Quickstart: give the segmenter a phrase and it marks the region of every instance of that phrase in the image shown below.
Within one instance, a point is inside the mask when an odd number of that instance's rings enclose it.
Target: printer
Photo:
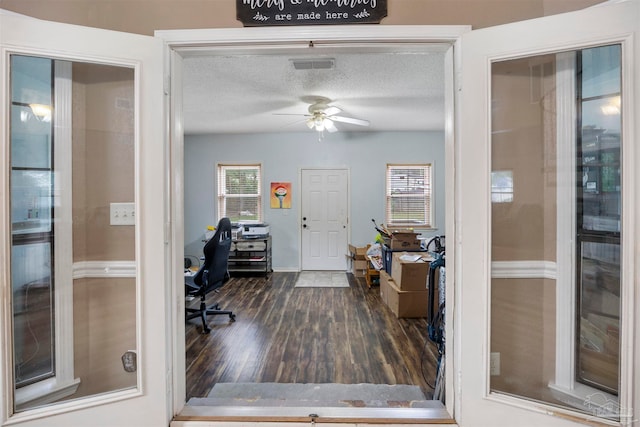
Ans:
[[[263,238],[269,236],[270,230],[270,226],[265,223],[239,223],[241,231],[242,238],[246,239],[259,238]]]

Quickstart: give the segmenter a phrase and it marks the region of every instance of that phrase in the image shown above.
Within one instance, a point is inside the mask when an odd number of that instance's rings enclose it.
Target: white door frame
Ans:
[[[3,335],[0,356],[0,382],[3,392],[0,401],[0,424],[7,425],[36,426],[41,425],[62,426],[94,424],[129,425],[162,424],[171,417],[170,408],[158,406],[158,402],[165,402],[172,389],[168,372],[172,365],[166,339],[173,334],[170,319],[170,301],[165,291],[168,285],[167,272],[171,267],[166,256],[166,248],[162,231],[165,227],[164,209],[167,204],[163,183],[166,168],[163,148],[165,144],[163,129],[157,124],[164,119],[163,110],[156,107],[163,102],[162,76],[158,71],[162,66],[162,43],[153,37],[45,21],[0,10],[0,83],[3,87],[0,97],[0,127],[2,131],[0,159],[0,280],[3,302],[0,306],[0,326]],[[71,400],[14,413],[13,388],[12,317],[6,301],[11,282],[10,273],[11,234],[9,224],[9,206],[7,201],[9,153],[8,94],[8,61],[11,54],[35,55],[55,59],[109,65],[135,70],[135,133],[134,137],[136,226],[135,230],[136,252],[130,271],[126,263],[125,274],[136,276],[136,346],[138,367],[136,387]],[[153,326],[160,324],[164,334],[154,333]]]
[[[604,4],[580,11],[474,31],[463,36],[464,51],[461,66],[467,71],[462,73],[461,113],[456,127],[459,146],[457,168],[473,179],[459,179],[456,183],[458,236],[465,240],[455,242],[458,262],[464,260],[463,264],[455,266],[465,290],[459,296],[455,321],[460,326],[456,332],[456,351],[464,354],[457,368],[464,381],[464,394],[456,396],[460,401],[455,419],[465,425],[529,425],[566,426],[578,422],[604,422],[588,415],[546,404],[490,391],[489,379],[490,318],[491,250],[491,203],[490,188],[491,142],[491,62],[552,53],[559,53],[619,42],[623,47],[623,111],[627,114],[623,122],[623,221],[622,294],[629,298],[623,298],[621,310],[621,379],[620,402],[621,409],[631,408],[637,416],[640,401],[637,375],[640,365],[637,359],[639,322],[636,286],[638,282],[638,242],[640,238],[639,210],[640,200],[637,196],[640,180],[636,165],[640,162],[637,125],[640,121],[640,111],[637,107],[640,90],[640,52],[639,37],[640,7],[637,0],[615,4]]]
[[[454,186],[454,104],[454,76],[459,75],[458,60],[454,61],[454,49],[459,52],[459,41],[462,34],[470,31],[470,26],[368,26],[348,25],[344,26],[321,26],[281,27],[156,31],[155,36],[163,39],[165,43],[165,74],[169,76],[172,95],[169,107],[168,132],[170,136],[170,172],[171,228],[168,232],[171,238],[172,265],[182,265],[184,254],[184,209],[181,203],[173,202],[183,200],[184,189],[183,184],[183,150],[184,146],[181,96],[182,90],[181,58],[193,52],[223,52],[227,54],[257,52],[266,53],[269,49],[281,52],[285,49],[307,50],[310,39],[317,46],[356,46],[362,43],[372,46],[372,42],[400,46],[404,43],[417,44],[442,43],[451,44],[445,59],[445,118],[446,218],[454,218],[455,213]],[[176,331],[173,337],[173,413],[178,414],[184,407],[185,381],[184,306],[184,289],[176,287],[171,290],[174,301],[172,330]],[[446,366],[450,367],[446,375],[446,404],[449,414],[454,415],[454,391],[458,386],[454,383],[456,364],[455,340],[450,340],[448,346]],[[454,304],[454,290],[455,272],[452,268],[447,275],[447,300]],[[446,234],[452,242],[456,241],[454,220],[449,220],[446,225]],[[454,336],[453,325],[453,310],[447,310],[447,336]],[[173,279],[175,283],[181,283],[181,271],[175,270]],[[453,251],[448,255],[450,265],[454,265],[455,255]]]
[[[127,423],[142,425],[153,420],[166,419],[166,412],[178,413],[184,405],[184,288],[175,285],[183,280],[181,269],[170,267],[182,265],[184,248],[183,207],[174,201],[182,200],[182,119],[179,114],[180,99],[180,55],[190,49],[213,49],[232,51],[264,50],[276,46],[304,49],[310,40],[328,45],[370,43],[449,43],[455,46],[455,62],[453,50],[449,51],[447,65],[446,150],[445,154],[447,187],[446,210],[447,217],[446,234],[450,239],[449,268],[447,276],[447,300],[452,310],[447,310],[447,336],[454,338],[448,341],[447,362],[447,409],[458,420],[467,415],[468,425],[482,423],[482,417],[474,417],[474,411],[493,411],[492,424],[523,425],[533,420],[565,426],[573,422],[562,417],[549,417],[550,408],[542,406],[523,405],[522,401],[506,401],[488,395],[485,381],[488,369],[486,337],[453,331],[453,323],[463,321],[460,289],[454,289],[455,275],[472,284],[480,282],[474,289],[465,289],[466,310],[484,300],[489,273],[488,261],[482,239],[468,239],[477,225],[486,235],[488,224],[476,215],[487,206],[488,179],[482,165],[475,183],[460,183],[461,171],[454,171],[467,166],[474,172],[474,162],[483,161],[488,135],[482,132],[462,134],[461,139],[469,151],[463,156],[454,147],[454,119],[468,106],[456,104],[454,113],[454,95],[466,81],[461,73],[459,53],[461,35],[469,31],[467,26],[430,27],[426,26],[380,26],[327,26],[245,29],[193,30],[157,33],[165,42],[166,89],[171,85],[174,94],[166,104],[170,108],[166,127],[172,141],[166,152],[144,150],[140,159],[143,178],[152,181],[164,172],[168,201],[163,194],[141,195],[140,206],[145,210],[143,226],[148,230],[166,229],[162,235],[143,236],[154,249],[167,242],[171,260],[164,269],[157,269],[158,262],[166,260],[155,249],[145,253],[140,261],[146,280],[158,286],[157,291],[140,295],[145,317],[161,319],[158,326],[165,333],[162,337],[145,329],[141,345],[145,352],[142,362],[154,367],[149,372],[165,371],[167,375],[145,376],[134,400],[126,391],[107,404],[99,397],[64,407],[78,410],[49,418],[51,425],[77,425],[80,418],[105,425],[114,417],[126,415]],[[635,62],[623,64],[634,93],[626,97],[626,109],[632,116],[625,122],[630,138],[638,139],[635,123],[640,123],[640,80],[637,1],[630,1],[625,4],[604,7],[619,7],[621,12],[613,22],[604,21],[597,10],[576,12],[587,19],[579,23],[580,31],[574,33],[566,28],[562,15],[542,19],[565,36],[586,43],[598,44],[606,40],[597,36],[605,26],[610,41],[626,40]],[[34,52],[58,52],[59,57],[68,57],[70,53],[58,44],[62,27],[64,41],[86,52],[84,58],[104,62],[95,53],[96,39],[105,42],[119,41],[125,45],[133,38],[142,37],[111,32],[109,40],[103,40],[107,31],[49,23],[51,37],[47,39],[27,31],[22,32]],[[632,291],[625,309],[634,312],[626,336],[628,346],[622,363],[637,369],[640,363],[626,358],[640,352],[640,341],[636,340],[640,326],[636,292]],[[635,242],[640,241],[640,197],[626,193],[628,204],[624,206],[627,230]],[[640,277],[636,266],[638,252],[637,248],[624,254],[625,280],[637,283]],[[630,146],[625,158],[624,169],[631,172],[640,161],[640,150]],[[482,110],[468,115],[474,119],[466,129],[486,129],[488,117]],[[512,28],[531,41],[528,25],[516,24],[485,30],[489,32]],[[634,400],[625,403],[640,408],[640,390],[638,380],[629,385]],[[511,55],[546,51],[532,42],[528,47],[512,50]],[[37,426],[38,413],[10,421]],[[631,37],[616,25],[624,18],[627,25],[635,25],[635,36]],[[640,174],[629,172],[630,189],[640,188]],[[152,134],[144,135],[142,139],[162,141],[162,132],[151,126]],[[144,123],[154,119],[152,107],[140,110]],[[146,56],[135,47],[126,46],[121,53]],[[487,91],[485,78],[479,87],[465,87],[465,91]],[[461,398],[459,378],[464,374],[466,397]],[[486,304],[474,322],[486,322]],[[138,410],[146,404],[159,410],[154,414]],[[0,36],[13,35],[21,32],[8,30],[5,25],[0,31]],[[10,402],[5,396],[0,404],[0,411],[5,413]],[[7,239],[3,239],[0,254],[8,254]],[[554,45],[559,49],[572,47],[557,39]],[[12,369],[3,354],[0,363],[8,370]],[[483,74],[487,72],[487,61],[478,63]],[[469,354],[461,358],[462,339]],[[460,212],[464,206],[476,206],[465,213]],[[163,162],[162,154],[169,154],[168,165]],[[172,271],[171,280],[164,281],[167,271]],[[479,359],[474,365],[466,363],[473,358]],[[148,87],[149,81],[139,81],[138,84]],[[0,277],[7,281],[6,268]],[[454,75],[463,77],[454,84]],[[465,265],[461,265],[461,256],[465,254]],[[86,406],[93,406],[90,413],[85,411]],[[114,409],[127,411],[115,415]],[[7,389],[7,377],[1,381]],[[463,401],[465,413],[459,413]],[[158,93],[151,97],[160,102]]]

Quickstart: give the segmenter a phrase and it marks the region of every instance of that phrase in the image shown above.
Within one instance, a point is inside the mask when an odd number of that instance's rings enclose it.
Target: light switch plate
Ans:
[[[121,225],[135,225],[135,203],[110,203],[110,225],[118,226]]]

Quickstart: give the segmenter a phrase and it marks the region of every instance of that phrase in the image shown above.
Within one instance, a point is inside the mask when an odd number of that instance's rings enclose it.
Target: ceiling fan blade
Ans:
[[[327,116],[332,116],[341,112],[342,110],[338,107],[334,106],[330,106],[324,110],[324,114]]]
[[[303,119],[297,119],[293,121],[288,121],[281,126],[281,128],[285,129],[283,128],[297,127],[303,123],[305,123],[307,119],[305,118],[301,118]]]
[[[324,123],[325,128],[328,132],[333,133],[338,131],[338,130],[332,120],[328,118],[325,118]]]
[[[362,126],[369,126],[370,122],[366,120],[339,116],[332,116],[331,119],[338,122],[347,123]]]

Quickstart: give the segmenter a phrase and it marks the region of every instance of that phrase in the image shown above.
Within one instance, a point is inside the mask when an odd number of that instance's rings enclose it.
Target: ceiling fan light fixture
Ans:
[[[315,125],[314,120],[313,118],[309,118],[306,122],[308,128],[310,129],[314,129]]]
[[[359,126],[369,126],[369,121],[350,117],[346,117],[338,115],[342,110],[342,109],[336,106],[330,105],[331,101],[328,98],[318,97],[315,102],[308,107],[308,114],[304,114],[307,118],[305,122],[308,128],[317,132],[321,135],[326,131],[330,133],[338,132],[336,131],[340,130],[336,127],[335,122],[346,123]]]
[[[50,122],[52,115],[52,110],[51,106],[42,104],[29,104],[31,111],[38,121],[45,122]]]
[[[314,118],[314,126],[316,131],[320,132],[324,131],[325,127],[325,118],[319,115]]]

